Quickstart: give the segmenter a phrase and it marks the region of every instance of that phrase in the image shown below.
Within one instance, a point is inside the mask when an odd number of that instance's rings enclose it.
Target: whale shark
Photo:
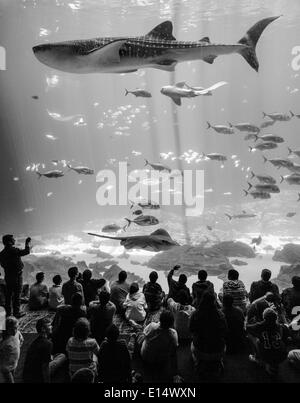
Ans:
[[[167,231],[163,229],[158,229],[149,235],[127,236],[114,237],[92,233],[87,233],[90,235],[103,238],[119,240],[121,241],[120,244],[126,248],[124,249],[142,249],[154,252],[164,251],[169,249],[175,246],[180,246],[177,242],[173,240]]]
[[[254,70],[258,71],[259,65],[256,53],[256,45],[264,29],[279,16],[262,19],[252,26],[242,38],[235,44],[219,44],[211,43],[209,37],[204,37],[197,41],[177,41],[173,34],[173,26],[171,21],[166,21],[158,25],[147,34],[143,36],[131,37],[107,37],[84,40],[75,40],[53,43],[40,44],[33,47],[34,54],[40,62],[50,67],[61,71],[80,74],[99,73],[124,73],[135,72],[139,69],[146,68],[153,68],[173,72],[177,63],[196,60],[202,60],[211,65],[218,56],[236,53],[240,54]]]

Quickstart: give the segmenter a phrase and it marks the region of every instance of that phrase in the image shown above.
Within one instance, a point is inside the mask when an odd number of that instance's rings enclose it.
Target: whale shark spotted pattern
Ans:
[[[279,16],[262,19],[249,29],[244,37],[236,44],[212,44],[207,36],[197,41],[177,41],[172,33],[173,26],[171,21],[165,21],[157,26],[144,36],[134,37],[109,37],[86,40],[78,40],[43,44],[33,47],[33,51],[37,59],[44,64],[55,69],[67,72],[80,74],[97,73],[125,73],[134,72],[142,68],[154,68],[166,71],[173,71],[177,63],[186,61],[199,60],[212,64],[217,56],[235,53],[240,53],[254,70],[258,71],[259,65],[255,50],[257,42],[266,27]]]

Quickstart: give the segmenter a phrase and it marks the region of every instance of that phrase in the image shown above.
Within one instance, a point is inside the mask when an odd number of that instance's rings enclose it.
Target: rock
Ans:
[[[238,257],[253,258],[256,256],[255,253],[252,248],[248,245],[242,242],[236,241],[224,241],[219,243],[212,246],[211,249],[218,252],[224,256],[229,257]]]
[[[158,271],[169,271],[176,264],[181,264],[181,273],[184,272],[187,274],[196,274],[201,269],[206,269],[209,275],[218,275],[229,270],[229,269],[233,268],[227,257],[223,255],[212,247],[208,248],[201,246],[193,246],[186,245],[182,246],[176,246],[170,250],[158,253],[147,262],[147,266]]]
[[[300,244],[297,244],[289,243],[285,245],[284,245],[282,249],[280,250],[276,250],[273,257],[272,256],[272,260],[277,261],[293,264],[296,263],[300,263]]]
[[[115,260],[106,260],[106,261],[91,263],[90,262],[89,267],[93,272],[93,276],[98,275],[101,273],[102,273],[107,270],[107,266],[109,266],[119,263]]]
[[[114,257],[111,254],[104,252],[98,249],[92,248],[91,249],[87,249],[82,252],[89,254],[93,254],[97,256],[96,257],[104,259],[111,259]]]
[[[78,261],[76,264],[77,268],[78,266],[79,271],[83,271],[87,269],[88,269],[88,267],[85,261]]]
[[[103,277],[110,282],[110,284],[115,281],[118,280],[118,275],[121,270],[122,272],[122,268],[116,264],[114,264],[104,273]],[[142,278],[135,274],[127,271],[127,282],[130,283],[137,282],[141,288],[145,283],[145,282]]]
[[[237,259],[235,259],[230,262],[232,265],[241,266],[248,265],[248,263]]]
[[[280,271],[278,275],[275,279],[271,280],[276,283],[281,290],[285,288],[290,287],[292,286],[291,281],[292,277],[295,276],[300,276],[300,264],[293,264],[291,265],[283,265],[280,267]]]

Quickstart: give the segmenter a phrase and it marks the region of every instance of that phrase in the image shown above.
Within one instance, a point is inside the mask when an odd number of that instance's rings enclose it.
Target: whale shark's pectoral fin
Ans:
[[[119,40],[113,41],[102,47],[93,49],[89,52],[88,51],[88,55],[92,54],[92,56],[100,60],[101,60],[101,64],[120,63],[120,56],[119,52],[121,48],[126,42],[126,40],[122,39],[124,40]]]
[[[159,39],[170,40],[176,40],[176,38],[172,35],[173,27],[172,22],[170,21],[166,21],[158,25],[147,34],[145,36]]]
[[[212,64],[217,56],[213,55],[209,55],[211,56],[208,56],[204,58],[203,57],[203,61],[208,62],[206,63]]]
[[[173,60],[167,60],[160,62],[156,64],[153,66],[154,68],[170,72],[173,72],[177,63],[177,61]]]

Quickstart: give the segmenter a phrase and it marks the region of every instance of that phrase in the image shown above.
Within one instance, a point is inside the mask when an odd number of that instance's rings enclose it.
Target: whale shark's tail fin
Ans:
[[[248,63],[254,70],[258,71],[259,67],[259,64],[256,53],[256,45],[261,35],[264,30],[268,25],[280,16],[272,17],[263,19],[259,21],[249,29],[244,37],[240,39],[238,43],[247,46],[238,52],[243,56]]]

